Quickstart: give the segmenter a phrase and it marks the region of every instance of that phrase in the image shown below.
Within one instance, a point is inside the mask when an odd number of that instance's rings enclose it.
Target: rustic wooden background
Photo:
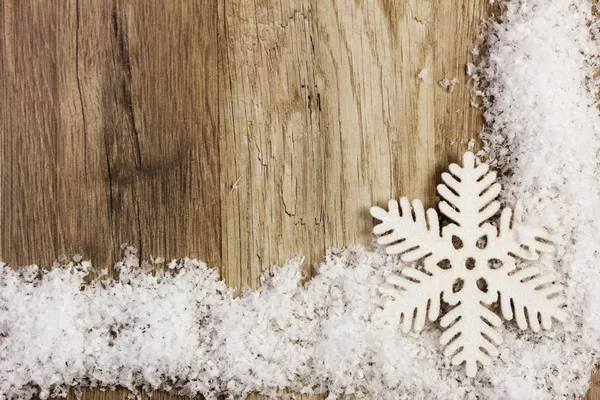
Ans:
[[[101,266],[121,258],[121,244],[135,245],[143,258],[186,256],[200,258],[219,268],[230,286],[257,285],[261,270],[299,253],[307,257],[307,276],[328,247],[358,243],[371,245],[369,206],[402,194],[422,198],[431,206],[438,173],[451,161],[456,161],[482,129],[480,113],[471,106],[465,70],[480,22],[491,15],[491,6],[484,0],[406,0],[396,1],[314,0],[282,1],[208,0],[151,2],[143,0],[2,0],[0,7],[1,108],[0,123],[0,259],[15,265],[34,263],[46,266],[60,254],[82,254]],[[126,392],[85,391],[85,399],[125,399]],[[462,82],[449,92],[438,85],[438,80],[456,77]],[[429,69],[424,82],[415,77],[422,68]],[[168,398],[162,392],[153,398]]]

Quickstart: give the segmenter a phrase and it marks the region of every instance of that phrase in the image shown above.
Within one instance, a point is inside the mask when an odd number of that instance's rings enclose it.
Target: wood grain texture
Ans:
[[[319,127],[319,94],[315,79],[316,65],[311,33],[311,5],[307,2],[293,3],[226,1],[219,3],[219,66],[220,78],[219,119],[221,174],[221,209],[223,276],[229,285],[236,287],[246,284],[257,288],[261,271],[272,264],[281,263],[291,256],[302,254],[307,257],[306,266],[323,256],[324,240],[324,136]]]
[[[80,253],[100,265],[110,265],[121,256],[122,243],[138,246],[142,257],[196,256],[219,268],[230,287],[258,286],[262,270],[298,254],[304,254],[307,279],[328,248],[355,243],[370,246],[372,221],[367,212],[369,206],[403,195],[419,198],[431,206],[439,172],[463,153],[482,128],[480,115],[471,105],[464,71],[480,21],[491,14],[487,0],[437,1],[433,0],[371,1],[339,0],[294,0],[284,1],[207,0],[152,2],[141,0],[60,0],[55,2],[5,0],[0,6],[2,28],[0,46],[0,113],[0,258],[17,266],[34,262],[47,265],[60,254]],[[126,399],[125,391],[107,392],[84,390],[85,399]],[[438,85],[439,80],[457,78],[461,83],[448,92]],[[600,399],[597,389],[592,388],[586,400]],[[416,78],[422,68],[429,70],[424,81]],[[152,398],[175,398],[159,392]]]
[[[220,265],[220,238],[219,161],[217,121],[216,5],[211,2],[154,3],[150,5],[143,1],[81,1],[56,2],[16,1],[2,3],[3,40],[1,49],[2,65],[2,148],[1,256],[5,261],[20,265],[33,262],[48,265],[59,254],[83,253],[98,264],[112,263],[121,256],[120,246],[125,243],[137,246],[143,258],[159,254],[168,257],[185,254],[204,258],[213,265]]]

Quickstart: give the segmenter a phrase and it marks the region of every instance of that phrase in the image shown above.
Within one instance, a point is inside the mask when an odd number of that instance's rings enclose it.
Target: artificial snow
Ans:
[[[43,271],[34,266],[14,270],[2,264],[0,274],[0,398],[61,397],[70,386],[125,386],[133,391],[159,389],[188,394],[242,396],[253,391],[274,396],[285,389],[297,393],[328,393],[332,399],[344,394],[358,398],[399,399],[542,399],[571,398],[583,394],[600,347],[599,207],[598,158],[600,121],[595,104],[593,72],[597,46],[590,36],[591,5],[586,0],[514,0],[506,3],[500,20],[489,23],[484,55],[470,69],[488,126],[482,137],[489,162],[501,169],[505,203],[524,211],[517,218],[547,227],[554,235],[557,254],[541,257],[542,269],[565,276],[570,320],[551,331],[540,333],[523,332],[510,322],[501,333],[505,341],[498,359],[471,380],[461,368],[452,368],[438,350],[440,330],[431,325],[418,335],[399,333],[396,325],[388,323],[376,303],[382,282],[405,266],[396,258],[356,247],[329,252],[312,281],[301,285],[301,259],[294,259],[265,276],[263,288],[235,297],[213,269],[196,260],[173,260],[163,269],[153,270],[151,263],[140,263],[130,248],[116,267],[120,274],[115,280],[104,276],[91,281],[85,277],[94,270],[81,257]]]
[[[441,368],[445,360],[435,355],[434,336],[425,339],[396,335],[396,326],[386,323],[374,301],[383,280],[397,264],[394,258],[356,248],[350,248],[340,252],[330,252],[319,270],[319,275],[304,286],[300,285],[302,259],[293,259],[267,276],[260,291],[247,291],[237,299],[218,277],[216,271],[195,260],[173,260],[167,269],[151,274],[141,267],[133,249],[128,249],[125,258],[117,264],[118,280],[100,279],[87,283],[83,280],[92,267],[87,263],[69,263],[44,271],[32,266],[16,271],[5,266],[0,269],[0,328],[3,334],[0,344],[0,394],[5,398],[27,398],[37,394],[42,398],[64,395],[68,386],[123,386],[130,389],[163,389],[190,395],[202,394],[213,399],[219,394],[242,396],[254,391],[274,396],[281,389],[288,388],[298,393],[317,393],[327,391],[331,396],[354,393],[359,397],[411,397],[425,388],[446,391],[457,390],[458,382],[431,375],[431,368]],[[417,375],[411,369],[417,364],[421,366]]]
[[[452,91],[455,85],[459,84],[461,82],[456,78],[452,78],[451,80],[449,79],[444,79],[438,82],[441,87],[448,91]]]
[[[498,366],[495,380],[498,388],[514,398],[525,392],[529,398],[550,398],[583,393],[600,349],[600,243],[598,235],[600,231],[600,172],[598,168],[600,117],[596,106],[597,80],[593,78],[598,68],[598,45],[590,34],[597,34],[597,26],[592,23],[592,5],[587,1],[518,0],[503,4],[504,11],[499,21],[490,23],[488,33],[485,37],[485,55],[479,63],[467,67],[476,85],[474,94],[481,97],[487,129],[482,133],[483,153],[489,157],[489,162],[503,172],[504,202],[522,208],[524,218],[543,225],[553,232],[558,249],[555,260],[548,260],[548,268],[567,276],[568,307],[572,317],[562,333],[538,346],[519,347],[522,343],[514,343],[514,351],[521,355],[522,363]]]

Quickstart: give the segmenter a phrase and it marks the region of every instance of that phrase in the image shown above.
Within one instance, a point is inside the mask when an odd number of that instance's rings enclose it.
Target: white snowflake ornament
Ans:
[[[503,340],[496,328],[502,324],[500,317],[488,307],[499,300],[499,309],[506,320],[515,319],[519,329],[531,328],[534,332],[551,327],[552,318],[565,322],[568,313],[562,308],[566,301],[562,285],[555,282],[558,276],[541,272],[535,266],[517,267],[517,259],[537,260],[540,252],[553,252],[549,235],[542,229],[521,225],[512,219],[512,209],[502,209],[497,228],[488,221],[500,210],[500,203],[496,199],[502,187],[496,181],[496,174],[484,163],[476,167],[474,153],[468,152],[463,155],[463,168],[453,163],[449,167],[450,173],[442,173],[443,184],[438,185],[437,190],[444,200],[439,203],[439,210],[453,222],[440,229],[437,211],[433,209],[425,211],[420,200],[414,200],[411,205],[407,198],[400,199],[400,210],[395,200],[389,201],[389,212],[377,206],[371,208],[371,215],[381,221],[373,230],[379,236],[378,243],[386,246],[387,254],[401,254],[402,262],[409,263],[421,260],[416,266],[403,268],[400,273],[389,277],[386,285],[381,288],[383,308],[400,321],[404,332],[421,331],[427,319],[435,322],[441,314],[441,299],[453,307],[438,321],[444,330],[440,340],[445,356],[450,357],[454,366],[465,362],[467,376],[474,377],[480,363],[487,366],[499,353],[497,347]]]

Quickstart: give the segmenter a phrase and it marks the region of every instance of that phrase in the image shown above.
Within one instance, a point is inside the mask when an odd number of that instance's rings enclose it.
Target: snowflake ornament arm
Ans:
[[[487,164],[475,165],[475,156],[469,152],[464,155],[462,168],[454,163],[449,166],[450,173],[442,173],[443,183],[436,188],[443,199],[439,205],[440,211],[454,222],[440,229],[435,210],[428,209],[426,219],[421,201],[415,200],[411,205],[406,198],[401,199],[400,211],[395,201],[389,201],[389,212],[375,206],[371,210],[372,215],[381,221],[374,229],[374,233],[381,235],[378,240],[389,254],[400,254],[403,262],[422,260],[423,268],[405,267],[398,274],[390,276],[381,290],[383,297],[382,306],[394,318],[401,321],[403,332],[423,330],[426,318],[434,322],[440,315],[440,299],[454,307],[440,319],[440,326],[445,329],[439,341],[454,365],[465,363],[467,376],[475,376],[479,364],[487,365],[497,353],[503,337],[496,330],[503,322],[488,306],[499,300],[503,317],[508,320],[515,319],[519,328],[537,331],[541,328],[550,329],[553,318],[563,322],[567,317],[563,287],[556,282],[556,275],[543,273],[535,266],[517,267],[517,259],[537,260],[540,252],[553,252],[549,236],[545,231],[512,221],[512,210],[506,207],[501,213],[498,229],[488,221],[502,208],[496,199],[501,190],[494,171],[490,172]]]
[[[439,318],[442,293],[451,291],[454,278],[452,272],[439,269],[432,274],[428,274],[415,268],[405,268],[400,275],[393,275],[387,278],[387,284],[381,287],[380,292],[384,295],[379,303],[384,309],[391,319],[396,319],[400,322],[404,333],[408,333],[413,329],[418,332],[422,330],[425,325],[426,319],[433,322]]]
[[[550,273],[542,273],[536,266],[527,266],[517,270],[515,257],[533,261],[539,259],[539,253],[555,251],[553,246],[548,243],[552,238],[544,231],[513,222],[511,227],[512,210],[506,207],[501,214],[499,225],[499,234],[495,240],[494,246],[503,250],[508,256],[495,261],[494,267],[489,272],[489,290],[500,294],[500,304],[503,317],[508,320],[515,319],[518,327],[523,330],[529,327],[535,332],[540,331],[540,322],[543,329],[551,329],[553,318],[562,322],[566,321],[568,314],[563,308],[567,298],[563,294],[564,286],[556,282],[559,277]]]
[[[477,361],[483,365],[489,365],[492,357],[496,357],[499,353],[497,346],[503,343],[502,337],[495,329],[501,325],[501,319],[483,304],[492,304],[496,296],[491,293],[481,294],[477,285],[467,281],[463,283],[461,290],[445,298],[450,305],[457,305],[440,319],[440,326],[445,329],[440,338],[440,345],[445,346],[444,355],[451,358],[452,365],[458,365],[464,362],[467,376],[474,377],[477,371]]]
[[[447,243],[442,240],[440,236],[439,220],[437,213],[434,209],[428,209],[426,214],[421,200],[414,200],[412,206],[407,198],[403,197],[400,201],[400,210],[396,200],[390,200],[388,204],[389,212],[377,206],[372,207],[370,211],[373,216],[382,222],[374,227],[373,232],[379,236],[378,243],[386,246],[386,253],[391,254],[401,254],[402,262],[412,262],[432,254],[440,256],[448,254],[451,250]]]
[[[382,222],[374,227],[374,233],[379,234],[378,243],[385,245],[387,254],[401,254],[401,261],[408,263],[424,258],[428,260],[426,273],[413,268],[403,270],[402,275],[392,275],[387,280],[387,284],[380,289],[384,296],[380,303],[391,318],[397,318],[402,324],[402,329],[406,334],[412,329],[419,331],[423,329],[427,316],[430,321],[434,321],[439,317],[441,293],[451,289],[454,271],[445,271],[435,264],[452,254],[452,245],[441,238],[438,215],[434,209],[428,209],[426,214],[420,200],[414,200],[412,206],[407,198],[401,198],[399,209],[397,200],[390,200],[388,204],[389,212],[377,206],[371,207],[371,214]],[[420,296],[413,296],[414,291],[420,292]]]

